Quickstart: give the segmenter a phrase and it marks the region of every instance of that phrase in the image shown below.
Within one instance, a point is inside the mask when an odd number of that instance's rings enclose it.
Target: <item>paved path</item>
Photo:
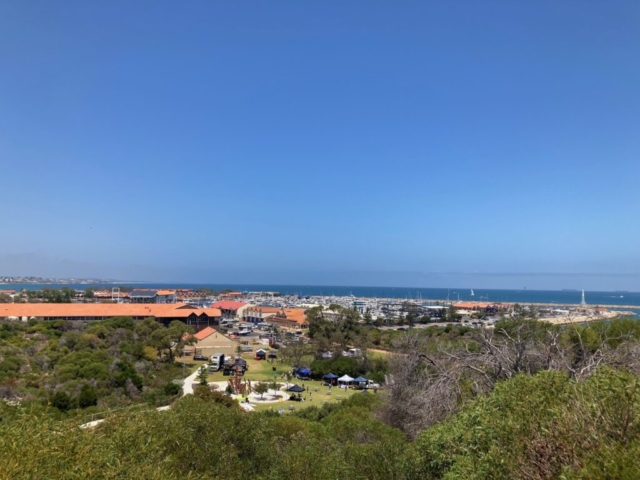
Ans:
[[[183,387],[183,395],[193,394],[193,384],[198,374],[198,370],[197,370],[188,377],[184,379]],[[97,420],[86,423],[79,426],[82,429],[91,428],[96,426],[104,422],[104,419]],[[157,411],[165,411],[169,410],[172,406],[165,406],[161,407],[157,407]]]
[[[195,369],[197,370],[189,376],[184,379],[183,387],[183,395],[193,394],[194,393],[193,388],[193,384],[197,377],[199,369]]]
[[[79,425],[79,428],[84,429],[95,427],[104,422],[106,420],[104,419],[101,419],[93,421],[83,424]],[[168,410],[172,407],[169,405],[170,406],[165,406],[159,407],[155,410],[160,411],[164,411]]]

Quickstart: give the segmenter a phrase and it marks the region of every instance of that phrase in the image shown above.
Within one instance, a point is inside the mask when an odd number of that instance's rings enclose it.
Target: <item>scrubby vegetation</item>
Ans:
[[[51,478],[230,479],[349,478],[372,479],[601,479],[640,479],[640,323],[626,320],[562,327],[520,319],[500,322],[494,330],[471,330],[460,327],[428,329],[403,333],[394,339],[395,353],[388,364],[390,382],[385,392],[355,394],[345,401],[280,414],[270,411],[246,413],[226,394],[197,386],[194,394],[174,401],[169,411],[159,412],[150,406],[117,412],[96,429],[78,429],[78,419],[59,413],[65,409],[94,408],[109,397],[103,387],[128,399],[127,385],[133,385],[140,396],[169,387],[158,371],[171,372],[172,357],[165,347],[178,328],[155,331],[150,322],[135,324],[122,320],[90,325],[67,338],[60,325],[11,324],[25,335],[14,335],[7,326],[1,332],[5,378],[17,379],[11,388],[44,390],[39,402],[2,405],[0,425],[0,478]],[[68,355],[87,355],[83,366],[103,363],[94,359],[103,348],[110,353],[105,379],[95,382],[75,374],[61,383],[65,388],[51,387],[65,375]],[[36,333],[46,336],[30,356],[38,359],[56,341],[55,352],[69,348],[31,387],[26,384],[33,360],[24,356]],[[347,360],[365,361],[338,357],[329,365],[334,370]],[[85,335],[94,335],[104,343],[93,346]],[[148,362],[148,368],[141,371],[136,362]],[[92,372],[106,372],[95,365]]]
[[[38,321],[0,323],[0,398],[13,402],[19,401],[23,406],[52,406],[60,412],[69,412],[79,409],[86,409],[91,412],[139,403],[161,404],[175,397],[181,390],[170,381],[181,376],[181,370],[170,361],[172,342],[183,343],[182,336],[190,331],[183,323],[177,322],[166,328],[151,319],[135,323],[131,318],[115,318],[104,322]]]

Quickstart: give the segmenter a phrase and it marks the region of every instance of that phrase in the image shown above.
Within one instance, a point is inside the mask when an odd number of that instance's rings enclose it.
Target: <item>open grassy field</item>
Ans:
[[[335,387],[330,388],[323,386],[324,382],[312,380],[304,381],[293,379],[292,384],[296,383],[309,389],[303,395],[304,401],[300,402],[287,400],[282,402],[268,403],[252,402],[257,411],[284,408],[286,412],[291,411],[290,406],[297,410],[311,406],[320,406],[327,402],[336,402],[355,394],[362,394],[360,390],[345,390]],[[246,352],[239,356],[247,361],[248,369],[243,378],[254,383],[262,381],[271,381],[275,379],[280,383],[286,383],[281,374],[292,371],[292,367],[277,360],[270,361],[262,360],[254,360],[254,352]],[[194,361],[191,356],[178,357],[176,361],[185,363],[190,374],[202,365],[208,363],[203,361]],[[207,382],[225,382],[230,378],[224,376],[221,371],[208,374]],[[234,347],[227,348],[217,348],[216,352],[225,353],[229,358],[233,355],[237,355]],[[386,352],[369,352],[370,357],[381,357],[386,356]],[[313,356],[303,357],[302,364],[307,365],[313,360]],[[373,391],[365,394],[374,395]],[[286,392],[280,392],[288,396]],[[383,393],[378,391],[378,395]]]
[[[322,386],[323,382],[317,381],[306,381],[302,382],[295,380],[298,384],[310,389],[302,395],[305,400],[301,402],[293,401],[284,401],[275,403],[261,404],[257,402],[251,403],[256,406],[256,411],[267,410],[273,409],[277,411],[284,407],[286,412],[290,412],[290,405],[295,410],[306,408],[312,406],[321,406],[325,403],[330,402],[336,402],[354,395],[363,394],[358,390],[342,390],[334,386],[330,391],[328,387]],[[373,395],[373,393],[365,393],[368,395]]]

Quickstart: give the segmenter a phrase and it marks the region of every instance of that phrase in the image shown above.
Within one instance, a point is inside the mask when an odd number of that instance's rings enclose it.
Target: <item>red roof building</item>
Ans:
[[[245,302],[230,301],[226,300],[222,300],[217,302],[212,305],[212,308],[220,309],[223,318],[229,319],[231,318],[235,318],[241,314],[240,310],[248,304]]]

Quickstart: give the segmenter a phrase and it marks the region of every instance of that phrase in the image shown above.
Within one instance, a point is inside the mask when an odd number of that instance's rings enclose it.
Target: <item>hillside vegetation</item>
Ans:
[[[183,372],[172,361],[171,343],[176,341],[180,349],[183,336],[191,330],[181,322],[175,322],[167,329],[151,318],[137,323],[130,318],[117,318],[102,322],[38,321],[0,323],[0,398],[10,401],[19,401],[25,407],[34,408],[51,404],[61,413],[86,408],[86,413],[144,402],[160,404],[171,399],[181,390],[170,382],[174,378],[179,378]]]
[[[37,379],[38,387],[26,385],[27,372],[19,371],[16,389],[31,388],[48,392],[18,406],[2,405],[0,427],[0,478],[245,479],[324,479],[347,478],[370,479],[640,479],[640,323],[628,320],[559,327],[524,319],[499,322],[495,330],[471,330],[457,327],[428,329],[394,336],[386,392],[357,394],[342,402],[280,415],[272,412],[246,413],[221,393],[202,390],[174,402],[170,411],[158,412],[151,407],[117,412],[95,429],[80,429],[78,420],[46,401],[66,364],[60,360],[86,349],[70,349]],[[103,342],[94,355],[105,349],[115,356],[108,363],[109,375],[94,386],[100,403],[112,388],[126,398],[126,381],[116,362],[140,362],[148,362],[138,395],[163,389],[160,372],[171,372],[173,360],[161,342],[154,342],[153,328],[156,339],[172,329],[159,330],[147,323],[121,325],[117,319],[103,324],[90,324],[79,336],[105,327]],[[61,341],[70,331],[45,334],[50,339],[39,345],[33,357],[62,351]],[[72,398],[80,398],[83,386],[93,382],[76,373],[61,383]],[[2,349],[16,347],[17,338],[28,337],[44,327],[39,324],[16,326],[23,334],[6,336]],[[118,331],[126,348],[108,340]],[[57,335],[58,346],[48,345]]]

